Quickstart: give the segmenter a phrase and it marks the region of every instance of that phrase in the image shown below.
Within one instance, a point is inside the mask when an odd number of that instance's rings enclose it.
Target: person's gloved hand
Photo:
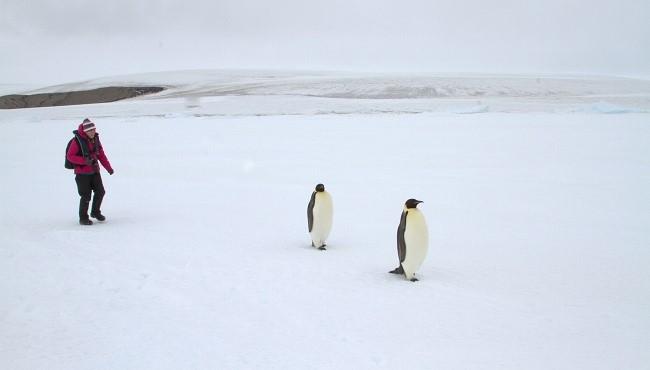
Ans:
[[[109,175],[113,175],[114,171],[112,168],[108,170]]]

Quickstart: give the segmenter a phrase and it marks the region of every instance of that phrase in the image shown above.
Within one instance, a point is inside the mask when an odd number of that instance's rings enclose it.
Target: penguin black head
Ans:
[[[421,201],[416,199],[410,198],[412,199],[408,199],[405,203],[405,205],[407,209],[416,208],[419,203],[424,203]]]
[[[325,188],[323,184],[317,184],[315,188],[315,189],[317,192],[321,192],[325,191]]]

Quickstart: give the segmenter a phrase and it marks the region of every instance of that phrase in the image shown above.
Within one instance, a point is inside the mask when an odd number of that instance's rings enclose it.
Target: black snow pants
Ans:
[[[96,214],[101,213],[100,208],[105,192],[101,176],[98,172],[94,174],[77,174],[75,179],[80,197],[79,210],[79,219],[89,219],[88,210],[91,199],[92,192],[94,192],[94,196],[92,199],[92,205],[91,214]]]

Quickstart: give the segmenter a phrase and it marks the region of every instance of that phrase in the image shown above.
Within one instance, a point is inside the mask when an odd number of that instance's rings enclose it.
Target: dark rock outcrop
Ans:
[[[159,92],[163,91],[164,87],[105,87],[89,90],[52,93],[45,93],[26,95],[17,95],[19,94],[0,96],[0,109],[10,109],[43,107],[73,105],[103,103],[116,101]]]

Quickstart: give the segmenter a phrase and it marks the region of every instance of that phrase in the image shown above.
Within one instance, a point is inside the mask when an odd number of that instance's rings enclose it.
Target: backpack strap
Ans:
[[[88,144],[84,139],[79,136],[79,135],[75,130],[74,135],[81,152],[82,156],[85,158],[89,158],[90,156],[90,151],[88,145]]]

